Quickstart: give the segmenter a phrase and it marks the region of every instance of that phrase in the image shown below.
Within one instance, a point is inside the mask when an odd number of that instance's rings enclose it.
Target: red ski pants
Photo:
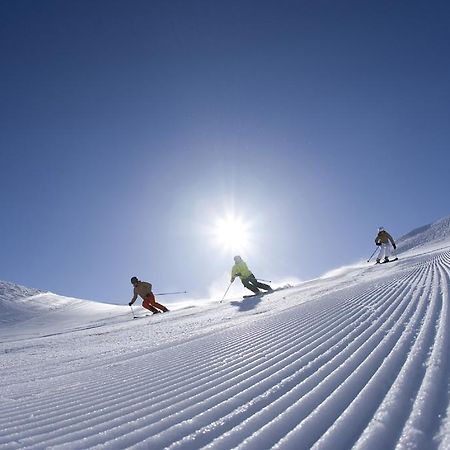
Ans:
[[[165,312],[169,310],[163,305],[157,302],[155,298],[153,293],[149,293],[145,298],[142,304],[143,307],[153,312],[161,312],[158,310]]]

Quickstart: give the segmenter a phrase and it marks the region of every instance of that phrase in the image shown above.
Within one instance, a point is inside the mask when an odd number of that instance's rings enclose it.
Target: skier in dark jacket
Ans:
[[[389,256],[393,255],[395,260],[397,258],[395,254],[396,246],[395,242],[393,238],[383,227],[378,227],[378,233],[375,239],[375,244],[380,247],[378,256],[376,260],[377,265],[384,257],[383,262],[389,262]],[[392,245],[393,250],[390,249]]]
[[[138,294],[143,300],[142,306],[147,309],[154,313],[166,312],[169,311],[165,306],[157,302],[154,295],[152,291],[152,285],[146,282],[140,281],[137,277],[133,276],[131,279],[131,282],[134,287],[133,297],[129,304],[130,307],[137,300]]]

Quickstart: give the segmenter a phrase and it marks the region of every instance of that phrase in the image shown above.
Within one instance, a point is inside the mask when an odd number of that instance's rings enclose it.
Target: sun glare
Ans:
[[[250,225],[241,218],[231,214],[216,220],[213,230],[214,239],[217,244],[226,250],[238,252],[243,252],[249,248],[251,236],[250,235]]]

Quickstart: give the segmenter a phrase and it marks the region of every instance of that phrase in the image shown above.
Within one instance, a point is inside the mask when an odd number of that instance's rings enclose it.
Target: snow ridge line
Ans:
[[[440,426],[435,435],[433,444],[439,445],[438,448],[443,450],[450,447],[450,427],[449,423],[450,417],[450,376],[448,376],[450,372],[448,356],[444,363],[447,365],[446,369],[442,363],[441,367],[442,373],[445,379],[445,372],[447,373],[447,381],[441,392],[441,406],[437,412],[440,418]],[[446,278],[446,283],[443,283],[442,288],[443,301],[448,307],[448,303],[450,300],[450,296],[449,292],[450,288],[450,258],[447,258],[444,254],[445,269],[444,274]],[[446,348],[449,348],[450,335],[450,330],[447,329],[444,337]]]

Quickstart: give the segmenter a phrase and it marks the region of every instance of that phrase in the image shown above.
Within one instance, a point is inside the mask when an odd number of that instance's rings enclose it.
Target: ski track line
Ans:
[[[310,303],[304,303],[249,325],[241,325],[177,345],[175,352],[165,348],[112,359],[101,359],[102,370],[95,372],[95,364],[57,378],[65,386],[38,394],[30,382],[29,395],[0,410],[0,449],[89,448],[195,449],[199,448],[259,450],[273,448],[300,450],[310,448],[337,450],[349,448],[356,443],[357,448],[380,449],[380,442],[387,442],[389,448],[436,448],[446,436],[436,439],[436,410],[444,417],[448,409],[450,322],[448,311],[449,252],[416,263],[385,282],[378,280],[358,294],[345,298],[346,287]]]
[[[446,396],[442,395],[442,404],[441,409],[442,411],[440,415],[441,419],[441,423],[438,431],[435,436],[435,442],[439,444],[439,449],[444,450],[450,448],[450,427],[449,423],[450,417],[450,376],[447,376],[447,383],[445,387]],[[449,289],[450,283],[450,258],[444,257],[445,275],[447,279],[447,283],[443,285],[443,294],[445,303],[450,301]],[[450,368],[448,368],[446,372],[450,374]],[[446,333],[450,333],[448,329]]]

